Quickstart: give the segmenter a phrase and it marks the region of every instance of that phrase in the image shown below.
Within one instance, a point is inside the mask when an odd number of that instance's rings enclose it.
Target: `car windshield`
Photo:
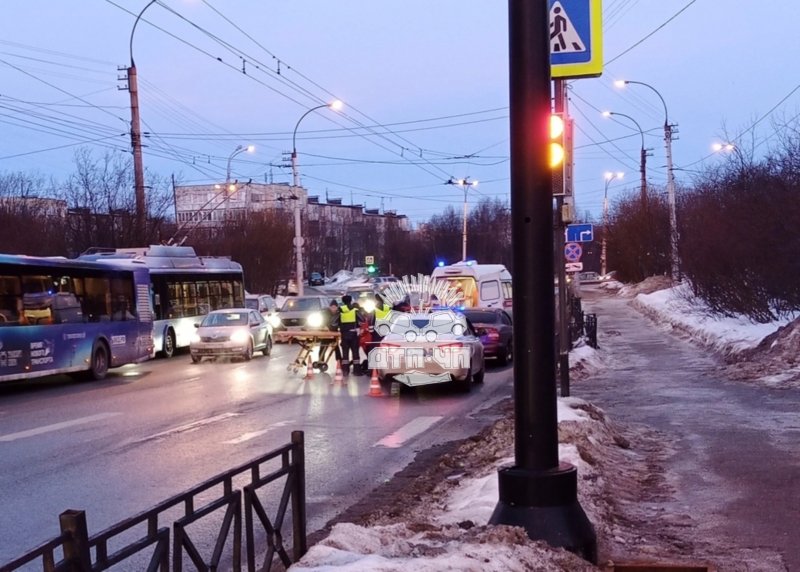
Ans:
[[[248,317],[246,313],[242,312],[226,312],[222,313],[212,313],[207,315],[203,320],[201,325],[214,327],[223,326],[238,326],[248,324]]]
[[[462,313],[464,313],[465,317],[473,323],[481,323],[486,324],[497,323],[499,320],[499,315],[493,312],[481,311],[466,311]]]
[[[282,312],[309,311],[319,310],[323,307],[319,298],[311,298],[293,297],[288,299],[287,299],[281,309]]]
[[[253,309],[257,310],[258,308],[258,300],[256,299],[246,299],[245,302],[245,307],[251,309]]]

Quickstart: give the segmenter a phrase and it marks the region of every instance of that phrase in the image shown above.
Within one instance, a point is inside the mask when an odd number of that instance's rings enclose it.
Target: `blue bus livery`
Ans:
[[[0,382],[61,373],[70,373],[94,379],[104,379],[108,369],[148,359],[153,349],[152,330],[153,315],[149,295],[149,277],[146,269],[125,268],[61,258],[38,257],[0,254]]]

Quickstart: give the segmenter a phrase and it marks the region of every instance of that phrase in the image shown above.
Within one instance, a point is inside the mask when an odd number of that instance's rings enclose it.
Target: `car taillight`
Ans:
[[[499,340],[500,336],[499,331],[495,328],[487,327],[486,329],[485,327],[486,335],[490,341],[495,341]]]

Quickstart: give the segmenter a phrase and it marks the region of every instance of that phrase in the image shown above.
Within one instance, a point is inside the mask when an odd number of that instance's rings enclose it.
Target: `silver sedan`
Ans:
[[[196,326],[197,330],[190,343],[190,351],[192,362],[197,363],[204,357],[241,357],[245,360],[250,360],[256,351],[261,351],[266,357],[271,353],[272,345],[272,327],[258,311],[245,308],[234,308],[213,311],[206,315],[200,324]]]

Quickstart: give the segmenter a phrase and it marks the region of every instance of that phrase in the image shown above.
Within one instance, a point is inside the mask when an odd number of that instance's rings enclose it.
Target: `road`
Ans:
[[[598,314],[598,341],[609,359],[609,367],[591,376],[587,382],[574,384],[572,394],[599,405],[616,421],[651,426],[663,434],[676,450],[666,466],[668,479],[677,491],[667,512],[692,515],[698,524],[695,537],[721,539],[741,547],[762,548],[782,552],[788,570],[800,570],[800,547],[794,527],[800,514],[798,470],[800,466],[800,424],[796,415],[800,408],[798,391],[773,389],[752,383],[730,381],[722,377],[717,359],[707,351],[660,328],[628,305],[628,300],[601,294],[594,288],[583,288],[584,310]]]
[[[63,376],[0,386],[0,455],[3,465],[0,488],[4,506],[0,520],[0,564],[58,534],[58,513],[70,508],[86,510],[90,535],[226,470],[289,442],[291,430],[305,430],[309,532],[317,529],[412,461],[416,453],[439,443],[472,435],[494,420],[484,409],[511,394],[511,368],[488,370],[484,385],[475,385],[467,396],[439,386],[382,398],[368,397],[369,377],[352,377],[344,383],[333,384],[330,374],[316,374],[311,381],[285,370],[296,354],[296,346],[276,345],[270,358],[259,356],[248,362],[191,363],[188,354],[113,370],[103,382],[76,383]]]

